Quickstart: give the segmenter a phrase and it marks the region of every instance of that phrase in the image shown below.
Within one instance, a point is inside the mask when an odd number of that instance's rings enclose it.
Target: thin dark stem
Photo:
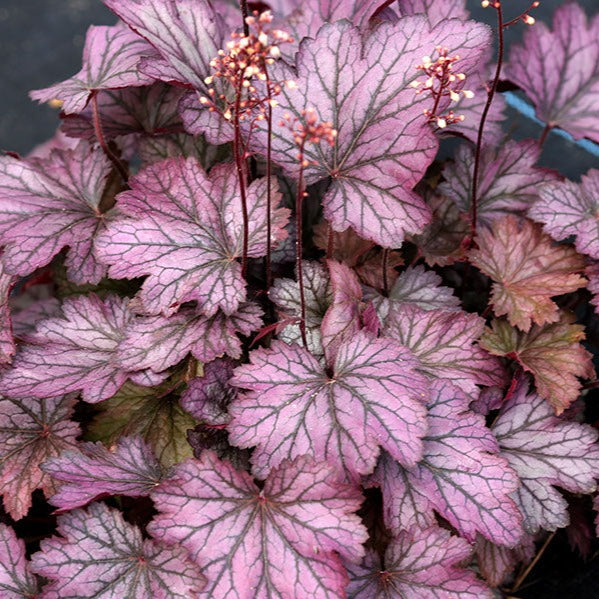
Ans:
[[[242,14],[243,26],[243,32],[245,37],[249,37],[249,27],[246,21],[246,19],[249,15],[247,0],[240,0],[240,9]]]
[[[388,272],[387,274],[388,268],[389,251],[388,247],[383,249],[382,258],[383,280],[383,293],[384,297],[389,297],[389,289]]]
[[[498,56],[494,79],[488,93],[487,101],[484,108],[479,125],[476,145],[472,184],[471,209],[470,238],[472,242],[476,236],[477,217],[478,185],[482,142],[484,127],[498,84],[502,68],[504,51],[503,18],[501,3],[497,3],[495,6],[497,13],[498,41]]]
[[[236,97],[233,116],[234,122],[234,132],[233,153],[234,153],[240,190],[243,224],[242,274],[245,279],[247,269],[249,230],[245,169],[246,165],[243,153],[243,149],[240,121],[240,107],[242,91],[242,82],[243,78],[241,74],[239,83],[236,90]]]
[[[302,235],[302,209],[304,193],[304,156],[305,138],[303,138],[299,148],[299,154],[300,168],[297,187],[296,204],[296,259],[297,277],[300,294],[300,322],[299,324],[301,336],[304,347],[307,347],[306,326],[306,307],[303,275],[302,256],[303,252]]]
[[[327,226],[328,233],[327,234],[327,241],[326,258],[329,260],[333,258],[335,243],[335,234],[333,229],[331,223],[328,223]]]
[[[539,148],[542,148],[552,128],[550,124],[548,123],[547,123],[544,128],[539,139],[538,144]]]
[[[103,131],[97,101],[97,92],[93,91],[91,97],[93,123],[95,134],[98,142],[104,153],[112,163],[118,172],[124,182],[126,182],[128,178],[128,171],[120,160],[112,151],[107,144]]]
[[[272,199],[271,194],[271,185],[272,167],[271,163],[272,143],[272,111],[271,100],[272,98],[270,81],[267,69],[265,63],[264,70],[266,77],[266,83],[268,103],[267,108],[267,138],[266,161],[267,197],[266,217],[267,221],[267,244],[265,261],[266,279],[266,290],[268,291],[272,284],[272,274],[271,253],[272,249],[271,234],[271,229],[272,225],[271,220]]]
[[[526,10],[521,13],[520,14],[520,15],[503,24],[503,28],[506,28],[511,26],[515,24],[522,19],[522,17],[530,12],[530,10],[537,7],[539,2],[533,1]]]
[[[537,553],[534,559],[530,563],[518,577],[515,582],[513,586],[510,590],[510,593],[515,593],[520,587],[526,578],[543,555],[549,544],[555,536],[556,532],[557,531],[553,531],[547,538],[542,546]]]

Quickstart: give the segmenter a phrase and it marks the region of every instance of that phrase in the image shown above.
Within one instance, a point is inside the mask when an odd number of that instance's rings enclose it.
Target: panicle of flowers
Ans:
[[[294,141],[300,150],[298,154],[298,158],[301,162],[301,166],[305,168],[311,164],[304,156],[303,149],[306,143],[312,143],[317,144],[324,141],[333,147],[337,136],[337,132],[332,123],[327,121],[323,122],[319,122],[315,109],[309,108],[301,111],[301,118],[293,117],[289,113],[285,113],[279,125],[287,128],[292,132]]]
[[[226,120],[230,121],[236,116],[240,121],[251,120],[265,120],[268,106],[274,107],[278,103],[273,98],[281,93],[283,86],[294,88],[296,84],[293,80],[278,82],[271,81],[268,75],[268,66],[281,56],[280,45],[293,42],[293,38],[283,30],[267,28],[273,18],[270,10],[259,14],[256,10],[252,15],[247,17],[245,21],[251,30],[248,36],[235,32],[231,34],[231,39],[210,63],[215,72],[204,80],[209,87],[208,93],[210,97],[202,96],[199,102],[208,106],[210,111],[219,111]],[[229,82],[234,94],[226,93],[225,86],[220,86],[221,92],[217,92],[213,86],[216,80]],[[259,89],[253,84],[257,80],[265,83]]]
[[[417,90],[415,94],[430,93],[433,99],[433,109],[424,109],[424,114],[430,122],[435,122],[439,128],[444,128],[448,125],[463,121],[465,116],[454,114],[452,109],[443,114],[437,114],[442,97],[448,97],[454,102],[459,102],[461,93],[465,98],[471,98],[475,95],[472,91],[461,88],[466,77],[464,73],[454,71],[454,63],[460,59],[460,55],[448,56],[449,49],[441,46],[436,47],[437,58],[433,60],[430,56],[425,56],[421,64],[417,65],[416,69],[423,72],[426,77],[425,81],[415,80],[409,85]]]
[[[514,24],[518,21],[523,21],[527,25],[534,25],[536,21],[529,13],[529,11],[536,8],[540,5],[540,1],[533,1],[530,5],[526,10],[517,17],[508,22],[503,24],[504,28]],[[484,8],[491,6],[496,9],[501,8],[501,0],[482,0],[481,5]]]

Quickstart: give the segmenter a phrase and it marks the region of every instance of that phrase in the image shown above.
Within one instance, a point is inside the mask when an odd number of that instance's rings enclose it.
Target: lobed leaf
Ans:
[[[258,488],[247,473],[235,470],[231,464],[218,460],[213,452],[205,451],[199,460],[190,460],[178,466],[173,477],[164,481],[151,495],[160,514],[149,525],[151,535],[170,544],[181,544],[202,567],[209,582],[204,592],[211,597],[239,596],[244,599],[274,599],[280,597],[319,597],[333,599],[343,595],[348,578],[340,558],[353,562],[359,561],[364,551],[361,545],[367,538],[366,531],[354,513],[360,505],[361,497],[355,486],[343,482],[331,464],[315,462],[305,456],[283,463],[268,476],[262,489]]]
[[[110,265],[109,276],[118,279],[149,275],[137,296],[139,308],[146,314],[171,316],[183,302],[196,300],[205,316],[213,316],[219,308],[227,315],[234,314],[245,299],[245,282],[241,275],[241,265],[235,260],[243,254],[243,223],[238,178],[233,164],[218,164],[207,175],[197,160],[190,159],[169,159],[149,166],[130,180],[131,190],[118,195],[118,207],[122,215],[110,222],[106,230],[96,241],[96,252],[99,258]],[[247,191],[249,230],[249,257],[260,257],[266,252],[266,180],[258,179],[250,184]],[[273,243],[286,238],[287,209],[274,208],[271,216]],[[277,206],[280,195],[275,191],[272,205]]]
[[[151,449],[141,437],[125,437],[120,439],[117,445],[109,449],[100,443],[80,443],[77,450],[69,450],[54,458],[48,460],[42,465],[42,470],[61,483],[58,492],[50,498],[50,503],[65,511],[80,507],[106,494],[113,495],[123,495],[136,497],[149,495],[150,490],[158,484],[162,477],[162,471]]]
[[[97,283],[105,274],[106,268],[98,263],[92,251],[93,239],[111,213],[105,210],[103,196],[112,166],[100,148],[94,150],[83,140],[73,149],[53,150],[47,159],[29,161],[8,156],[0,157],[0,241],[5,247],[2,260],[8,273],[24,276],[47,264],[65,247],[69,246],[66,261],[69,278],[76,283]]]
[[[130,375],[136,374],[123,367],[119,360],[118,347],[133,316],[129,308],[129,300],[110,295],[104,301],[94,294],[78,296],[67,299],[62,306],[63,316],[44,320],[39,323],[30,344],[24,345],[15,358],[13,368],[5,373],[0,380],[0,387],[5,394],[15,397],[29,396],[46,398],[62,392],[81,391],[83,400],[94,403],[104,400],[114,395]]]
[[[24,542],[18,538],[12,528],[4,524],[0,524],[0,591],[3,599],[26,599],[37,597],[39,592],[39,585],[37,580],[30,570],[29,564],[26,558]]]
[[[587,174],[582,176],[580,184],[570,181],[554,182],[541,186],[539,193],[539,198],[529,210],[530,217],[543,224],[544,231],[559,242],[572,235],[576,235],[575,245],[578,251],[599,260],[599,224],[597,218],[599,211],[599,170],[591,169]]]
[[[510,80],[523,89],[535,105],[538,117],[547,123],[549,127],[560,127],[573,135],[576,139],[587,137],[599,143],[599,48],[596,43],[599,33],[599,19],[597,15],[589,22],[583,8],[574,2],[570,2],[556,9],[553,18],[553,30],[549,29],[544,23],[539,23],[525,32],[523,44],[512,46],[504,73]]]
[[[424,310],[414,304],[404,303],[395,303],[390,307],[383,331],[384,335],[396,340],[411,350],[418,359],[418,369],[430,378],[448,379],[468,393],[473,393],[478,390],[476,385],[502,385],[506,374],[498,361],[476,344],[484,329],[484,320],[477,315],[460,311],[436,309],[432,310]]]
[[[449,381],[433,381],[428,416],[429,429],[424,441],[423,457],[415,467],[404,469],[387,455],[382,456],[372,481],[382,487],[386,526],[396,533],[414,526],[428,526],[434,522],[433,508],[472,543],[478,533],[497,544],[511,546],[516,545],[522,533],[521,525],[522,517],[510,495],[519,487],[516,472],[510,468],[506,459],[498,455],[498,445],[492,433],[486,427],[483,417],[469,410],[470,397]]]
[[[461,54],[460,70],[470,73],[488,43],[487,27],[471,22],[447,21],[431,29],[425,17],[404,17],[396,24],[384,23],[375,28],[364,41],[358,29],[345,21],[324,25],[314,39],[304,39],[296,58],[297,73],[280,62],[272,65],[271,79],[280,81],[294,79],[298,89],[285,89],[277,98],[280,105],[273,110],[273,119],[277,123],[286,112],[302,120],[301,110],[314,106],[319,120],[333,123],[338,133],[334,147],[318,144],[306,147],[305,154],[310,165],[304,170],[307,184],[331,177],[331,183],[322,199],[324,214],[336,232],[351,227],[362,237],[387,247],[399,247],[407,232],[418,233],[430,220],[430,211],[419,196],[411,190],[422,176],[436,153],[437,141],[422,112],[431,99],[416,94],[410,84],[420,76],[416,66],[439,45],[448,47],[450,54]],[[273,157],[292,177],[298,174],[297,148],[292,133],[285,128],[279,128],[273,134]],[[266,145],[266,129],[262,125],[251,137],[256,150],[264,152]]]
[[[422,14],[426,15],[429,22],[433,26],[448,19],[454,19],[467,20],[470,15],[467,9],[465,0],[452,0],[448,2],[447,0],[402,0],[397,6],[400,15],[405,16]]]
[[[44,89],[37,90],[30,93],[31,98],[43,102],[58,99],[63,102],[62,109],[66,114],[79,113],[83,111],[88,103],[92,94],[100,90],[124,88],[147,85],[154,81],[151,77],[139,71],[138,65],[143,58],[153,53],[152,47],[140,36],[121,24],[113,26],[90,26],[87,32],[83,53],[83,68],[73,77]]]
[[[413,598],[442,599],[449,597],[477,599],[481,598],[490,599],[493,595],[490,589],[470,570],[460,567],[470,557],[472,550],[469,544],[463,539],[453,536],[447,531],[435,526],[424,529],[415,528],[401,533],[390,541],[382,561],[373,550],[368,552],[362,564],[358,566],[352,564],[348,565],[350,580],[348,595],[350,599],[394,599]]]
[[[480,229],[476,240],[478,247],[470,252],[469,257],[471,262],[494,281],[491,298],[494,313],[498,316],[507,315],[510,324],[528,332],[533,323],[540,325],[555,322],[560,318],[558,307],[550,298],[575,291],[585,286],[586,280],[578,274],[584,270],[584,259],[569,246],[554,244],[548,236],[542,233],[540,227],[527,220],[519,220],[512,214],[493,222],[491,229]]]
[[[477,222],[487,224],[509,213],[525,212],[539,196],[539,189],[542,184],[557,180],[557,176],[551,171],[535,166],[540,156],[540,148],[535,140],[514,141],[510,140],[498,145],[487,145],[482,149],[477,197]],[[471,213],[472,183],[472,175],[474,167],[474,150],[470,144],[462,144],[458,149],[455,156],[455,162],[448,164],[443,170],[443,175],[446,181],[439,184],[438,191],[451,199],[463,213]]]
[[[568,503],[554,487],[556,485],[573,493],[592,493],[595,488],[595,478],[599,477],[599,450],[596,445],[597,433],[589,426],[556,418],[550,405],[541,397],[533,392],[528,393],[527,384],[523,384],[503,406],[492,427],[503,454],[519,475],[521,483],[514,496],[524,516],[523,526],[528,533],[534,534],[541,528],[552,531],[569,524]]]
[[[156,372],[160,372],[178,363],[189,353],[202,362],[209,362],[224,355],[240,359],[242,351],[241,341],[237,334],[248,336],[262,325],[262,309],[255,303],[242,303],[237,311],[229,315],[219,311],[215,315],[208,317],[195,308],[182,308],[178,313],[169,317],[161,316],[139,317],[128,327],[125,337],[119,346],[119,361],[126,369],[150,369]]]
[[[229,409],[232,420],[228,427],[231,444],[242,447],[257,446],[252,457],[255,474],[262,476],[285,459],[308,454],[319,460],[327,460],[338,469],[346,469],[350,475],[367,474],[373,470],[381,445],[403,464],[412,465],[421,458],[421,439],[426,430],[426,415],[422,400],[428,396],[428,386],[424,377],[416,372],[416,360],[409,351],[391,339],[375,339],[361,330],[351,339],[341,344],[329,374],[318,360],[305,349],[297,345],[288,346],[279,341],[272,342],[270,349],[255,349],[250,355],[250,363],[236,368],[231,384],[246,390],[233,400]]]
[[[16,350],[13,334],[13,327],[11,319],[11,313],[9,305],[9,295],[16,281],[15,277],[7,273],[3,263],[0,260],[0,364],[10,363]]]
[[[130,597],[150,597],[158,599],[187,599],[198,597],[203,586],[203,578],[198,567],[190,561],[185,550],[179,547],[166,546],[149,539],[144,540],[141,531],[124,520],[119,512],[100,503],[94,503],[85,510],[79,509],[58,517],[58,531],[61,536],[42,541],[41,550],[32,556],[32,570],[52,581],[41,592],[40,599],[68,599]]]
[[[490,328],[486,329],[481,339],[481,346],[494,355],[511,357],[516,360],[525,371],[533,374],[538,394],[552,405],[557,415],[561,414],[578,396],[581,386],[577,377],[592,378],[595,374],[590,355],[579,342],[585,338],[584,330],[581,325],[572,324],[575,319],[563,312],[559,321],[542,326],[535,326],[527,333],[519,332],[503,320],[494,320]]]
[[[22,399],[0,398],[0,491],[6,511],[16,520],[23,518],[31,506],[31,493],[37,489],[42,489],[47,496],[54,494],[55,486],[50,476],[43,472],[40,467],[46,460],[59,454],[64,450],[75,448],[76,438],[80,432],[79,425],[70,420],[75,402],[73,396],[62,396],[44,399],[33,399],[29,397]]]

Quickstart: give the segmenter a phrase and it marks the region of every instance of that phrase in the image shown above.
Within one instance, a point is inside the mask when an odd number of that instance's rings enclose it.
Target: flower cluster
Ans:
[[[472,91],[458,88],[466,78],[466,74],[459,72],[453,72],[453,64],[460,59],[460,55],[449,56],[449,49],[437,45],[436,50],[438,56],[434,62],[430,56],[425,56],[421,64],[417,65],[416,69],[422,71],[427,77],[425,81],[414,80],[410,85],[416,89],[416,93],[421,94],[428,91],[434,99],[433,109],[424,109],[423,112],[430,122],[435,122],[439,128],[444,128],[448,125],[463,121],[464,115],[457,115],[451,110],[444,114],[437,114],[442,97],[448,97],[454,102],[459,102],[461,93],[465,98],[472,98],[474,95]]]
[[[319,122],[316,112],[313,108],[308,108],[301,111],[301,119],[292,116],[288,113],[284,114],[283,119],[279,124],[287,128],[292,132],[294,141],[300,149],[298,156],[303,168],[309,166],[310,162],[304,157],[303,148],[307,142],[317,144],[324,141],[333,147],[337,135],[337,131],[331,122]]]
[[[245,22],[253,31],[247,36],[234,32],[226,46],[226,50],[219,50],[218,56],[209,63],[215,72],[204,80],[211,87],[217,78],[229,83],[234,93],[230,94],[223,92],[219,93],[212,87],[208,91],[210,98],[204,96],[199,99],[201,103],[208,106],[211,111],[219,111],[228,122],[236,114],[241,122],[248,119],[265,120],[268,106],[274,107],[278,103],[273,98],[281,93],[283,86],[292,88],[296,85],[293,80],[278,82],[271,81],[268,74],[268,66],[281,56],[280,44],[293,42],[293,38],[283,31],[276,29],[268,29],[267,25],[272,22],[272,14],[269,10],[260,14],[256,11],[252,16],[246,17]],[[253,84],[256,79],[264,83],[259,89]],[[218,108],[217,99],[222,103],[223,109]]]

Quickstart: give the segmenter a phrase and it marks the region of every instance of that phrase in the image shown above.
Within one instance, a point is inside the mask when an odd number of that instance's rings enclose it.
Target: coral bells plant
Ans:
[[[119,19],[116,25],[89,28],[80,73],[31,96],[62,107],[59,133],[27,156],[0,156],[0,315],[0,489],[4,510],[0,527],[0,595],[4,598],[129,598],[356,599],[514,596],[562,528],[575,540],[591,536],[599,453],[588,394],[598,386],[591,353],[599,303],[599,170],[590,170],[577,182],[539,165],[541,147],[552,142],[551,129],[599,143],[599,22],[573,3],[558,8],[552,26],[534,23],[535,3],[482,2],[498,18],[495,29],[470,19],[464,1],[410,1],[230,3],[224,0],[103,0]],[[519,87],[546,126],[539,139],[512,139],[502,91]],[[505,28],[527,27],[522,44],[504,52]]]

